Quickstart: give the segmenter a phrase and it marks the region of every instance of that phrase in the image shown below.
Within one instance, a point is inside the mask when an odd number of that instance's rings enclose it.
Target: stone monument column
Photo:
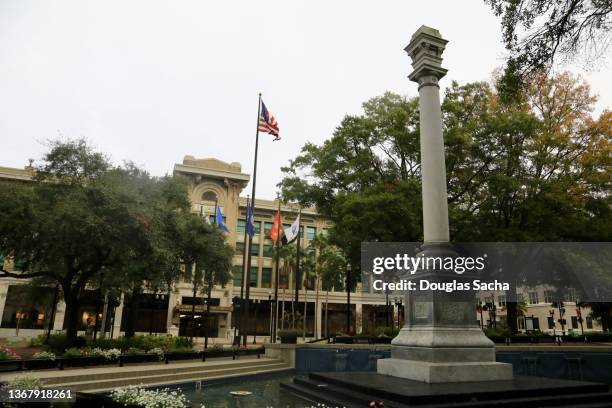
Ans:
[[[495,362],[495,346],[484,334],[476,322],[474,291],[431,291],[404,292],[404,303],[406,307],[405,325],[392,343],[391,358],[377,361],[377,372],[382,374],[430,383],[505,380],[512,379],[512,365]],[[448,72],[441,66],[442,54],[448,41],[444,39],[438,31],[422,25],[413,35],[409,44],[405,49],[412,59],[413,72],[409,75],[409,79],[419,84],[421,166],[422,182],[424,245],[418,256],[443,258],[457,256],[449,242],[449,230],[444,149],[438,80]],[[419,270],[413,275],[402,277],[409,280],[419,281],[423,279],[434,282],[468,281],[469,276],[456,274],[452,271],[438,270]]]

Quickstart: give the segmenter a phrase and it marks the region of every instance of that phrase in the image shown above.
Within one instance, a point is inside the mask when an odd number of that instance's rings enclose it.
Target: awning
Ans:
[[[233,311],[233,306],[210,306],[210,313],[225,313]],[[191,305],[186,305],[182,304],[177,306],[175,310],[181,313],[191,313],[193,306]],[[207,305],[195,305],[195,312],[199,314],[204,314],[207,310]]]

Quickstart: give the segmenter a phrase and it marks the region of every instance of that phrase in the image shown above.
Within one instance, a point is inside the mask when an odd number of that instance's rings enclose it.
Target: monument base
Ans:
[[[383,402],[385,407],[414,407],[426,408],[455,407],[459,408],[508,407],[562,407],[566,408],[587,407],[612,407],[612,394],[608,389],[608,385],[579,381],[533,377],[516,377],[512,380],[451,383],[428,383],[388,376],[370,372],[332,372],[330,373],[311,373],[306,377],[296,376],[293,381],[281,383],[281,387],[312,402],[325,404],[325,406],[366,407],[373,401],[377,403]]]
[[[510,364],[495,362],[446,362],[438,363],[392,358],[387,359],[381,359],[377,361],[377,370],[378,374],[396,377],[429,383],[446,383],[461,382],[490,381],[511,380],[513,377],[512,365]]]

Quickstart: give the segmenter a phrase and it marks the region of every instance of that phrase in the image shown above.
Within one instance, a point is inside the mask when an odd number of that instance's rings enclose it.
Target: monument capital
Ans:
[[[419,88],[423,86],[430,85],[438,86],[438,80],[446,75],[447,70],[441,66],[442,60],[442,54],[448,41],[443,38],[438,30],[423,25],[414,33],[409,44],[404,49],[412,59],[413,72],[409,74],[408,78],[412,81],[419,83]]]

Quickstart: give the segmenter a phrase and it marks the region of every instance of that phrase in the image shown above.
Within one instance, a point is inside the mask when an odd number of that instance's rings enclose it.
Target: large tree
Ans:
[[[610,140],[610,113],[606,111],[598,119],[590,115],[594,99],[585,83],[566,73],[555,77],[535,76],[530,87],[516,98],[504,98],[499,88],[486,83],[458,84],[454,82],[446,92],[442,107],[445,143],[451,236],[454,241],[506,241],[609,240],[612,220],[610,208],[611,147]],[[300,155],[284,168],[285,176],[280,185],[286,199],[317,205],[320,212],[334,221],[329,240],[345,252],[353,268],[358,269],[361,241],[418,241],[422,239],[417,99],[408,99],[388,93],[364,103],[364,115],[346,117],[330,138],[321,145],[306,144]]]
[[[588,65],[605,55],[612,39],[610,35],[612,26],[612,3],[608,0],[485,0],[492,8],[496,16],[501,16],[503,40],[510,53],[508,64],[509,70],[519,74],[526,74],[550,68],[556,60],[562,59],[566,61],[578,56]]]
[[[65,327],[68,340],[76,340],[78,324],[78,310],[87,289],[100,288],[104,290],[139,291],[144,287],[153,288],[167,287],[181,274],[181,263],[198,261],[205,256],[212,260],[217,252],[211,250],[223,244],[223,238],[213,232],[211,227],[204,227],[197,243],[185,241],[184,237],[193,233],[193,228],[204,222],[190,211],[187,191],[180,181],[170,178],[153,178],[129,164],[119,167],[113,166],[103,154],[93,151],[84,140],[63,142],[52,142],[50,150],[34,169],[33,182],[23,183],[4,182],[0,192],[0,252],[22,262],[18,271],[2,270],[2,275],[22,279],[35,279],[41,284],[59,285],[66,307]]]

